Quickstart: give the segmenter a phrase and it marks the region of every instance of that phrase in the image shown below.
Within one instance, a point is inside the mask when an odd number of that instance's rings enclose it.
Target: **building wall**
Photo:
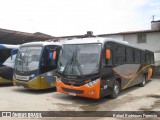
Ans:
[[[123,36],[123,40],[129,42],[131,44],[136,45],[136,46],[141,48],[150,50],[154,52],[156,52],[160,51],[160,33],[156,32],[158,33],[146,33],[146,43],[143,43],[137,44],[137,34],[131,34],[125,35]]]
[[[160,66],[160,52],[154,54],[155,58],[155,64],[156,66]]]

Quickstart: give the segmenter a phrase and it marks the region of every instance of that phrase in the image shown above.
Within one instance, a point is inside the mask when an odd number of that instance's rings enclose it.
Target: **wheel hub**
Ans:
[[[118,85],[115,85],[114,90],[117,95],[119,91],[119,89]]]

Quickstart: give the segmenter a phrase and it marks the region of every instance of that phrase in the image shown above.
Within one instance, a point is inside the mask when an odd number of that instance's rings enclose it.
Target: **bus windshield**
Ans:
[[[39,66],[40,57],[41,53],[42,47],[38,46],[34,47],[20,47],[19,51],[16,58],[15,65],[15,70],[22,71],[30,71],[37,70]]]
[[[62,50],[58,64],[58,71],[62,73],[62,74],[69,75],[86,75],[91,74],[98,73],[99,69],[100,56],[101,50],[101,44],[78,44],[80,45],[74,44],[65,44],[67,45],[63,45]]]

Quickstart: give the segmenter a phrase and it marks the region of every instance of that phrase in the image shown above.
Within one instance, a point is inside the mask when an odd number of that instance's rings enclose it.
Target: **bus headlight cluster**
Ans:
[[[30,79],[32,79],[36,76],[33,74],[31,76],[30,74]]]
[[[84,85],[86,86],[90,86],[88,87],[94,86],[97,82],[98,84],[99,79],[92,81],[86,84]]]
[[[56,80],[59,82],[61,82],[61,78],[58,78],[56,75]]]

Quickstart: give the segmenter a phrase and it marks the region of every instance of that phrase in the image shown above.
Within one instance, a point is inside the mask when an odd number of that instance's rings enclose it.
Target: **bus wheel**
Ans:
[[[112,92],[110,96],[113,100],[114,99],[118,97],[120,90],[120,85],[118,81],[115,81],[114,83]]]
[[[144,87],[146,83],[146,76],[144,74],[143,76],[142,80],[143,78],[142,83],[139,84],[140,87]]]

